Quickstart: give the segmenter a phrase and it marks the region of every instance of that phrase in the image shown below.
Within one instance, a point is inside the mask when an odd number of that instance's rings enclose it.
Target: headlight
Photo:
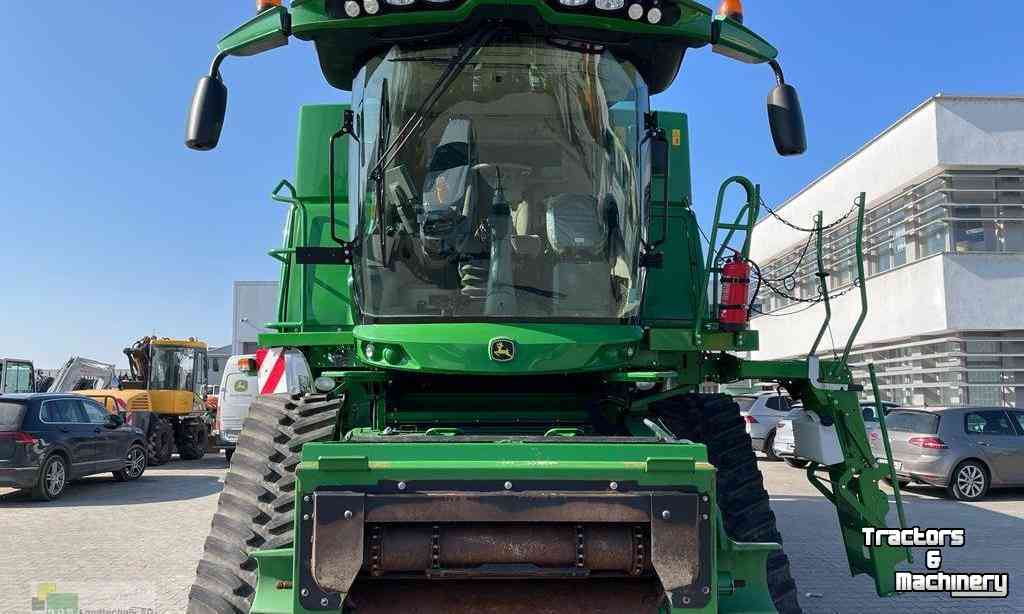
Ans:
[[[656,24],[660,22],[662,18],[662,12],[659,8],[655,7],[650,9],[647,14],[647,20],[651,25]]]
[[[376,346],[372,343],[367,343],[364,347],[364,353],[367,358],[371,360],[375,358],[376,350]]]
[[[378,0],[363,0],[363,7],[365,11],[368,15],[374,15],[378,13],[380,9],[380,6]]]
[[[566,6],[576,7],[586,5],[590,0],[559,0],[559,3]]]
[[[627,13],[630,18],[634,20],[640,20],[644,15],[644,7],[638,3],[634,3],[629,6]]]
[[[393,6],[408,6],[413,4],[414,0],[385,0],[386,3]]]
[[[333,378],[322,376],[315,379],[314,384],[315,389],[320,392],[329,392],[335,388],[337,384]]]
[[[354,18],[360,15],[361,9],[358,3],[354,0],[347,0],[344,5],[344,9],[347,17]]]
[[[595,0],[595,7],[604,11],[614,11],[622,9],[625,5],[625,0]]]

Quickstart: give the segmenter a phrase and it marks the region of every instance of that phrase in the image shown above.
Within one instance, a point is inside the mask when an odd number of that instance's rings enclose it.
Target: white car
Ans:
[[[807,466],[809,461],[795,455],[795,438],[791,414],[778,422],[773,443],[773,451],[775,456],[782,459],[788,464],[796,468],[803,468]],[[862,414],[870,437],[877,426],[878,422],[875,404],[870,402],[862,402],[861,407]],[[886,415],[900,406],[894,402],[882,402],[883,410]],[[802,404],[798,402],[792,406],[792,413],[803,411]]]
[[[765,453],[771,460],[778,460],[773,446],[779,421],[787,416],[791,408],[791,400],[787,395],[776,392],[764,392],[752,395],[738,395],[733,397],[740,408],[740,413],[745,422],[747,432],[750,436],[754,450]]]

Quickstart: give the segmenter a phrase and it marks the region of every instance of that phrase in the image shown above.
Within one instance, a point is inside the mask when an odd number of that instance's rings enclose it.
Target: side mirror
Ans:
[[[124,420],[120,415],[116,414],[110,414],[107,418],[107,426],[111,428],[118,428],[124,424]]]
[[[218,143],[225,118],[227,99],[227,88],[218,76],[207,76],[202,77],[197,84],[189,112],[186,129],[186,136],[185,145],[191,149],[203,151],[215,148]]]
[[[775,146],[780,155],[787,156],[803,154],[807,148],[804,120],[797,92],[793,86],[783,83],[779,83],[768,96],[767,105],[770,127]]]

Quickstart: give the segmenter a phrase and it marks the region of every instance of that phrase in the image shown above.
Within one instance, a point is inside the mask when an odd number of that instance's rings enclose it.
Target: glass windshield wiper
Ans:
[[[497,31],[494,26],[479,31],[461,45],[457,53],[449,59],[447,67],[424,99],[420,106],[401,127],[393,142],[382,152],[369,177],[379,185],[383,183],[384,170],[389,167],[404,147],[420,129],[426,116],[441,97],[449,88],[478,50],[487,44]]]
[[[388,80],[384,78],[381,85],[381,97],[378,114],[379,118],[377,146],[377,156],[375,169],[381,167],[385,152],[381,147],[389,142],[391,125]],[[381,260],[385,268],[388,263],[385,224],[385,217],[384,186],[383,182],[379,177],[375,177],[376,223],[380,238]]]

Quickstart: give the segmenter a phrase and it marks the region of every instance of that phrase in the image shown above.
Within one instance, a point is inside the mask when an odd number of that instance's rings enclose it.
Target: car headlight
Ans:
[[[614,11],[622,9],[625,5],[625,0],[595,0],[595,8],[605,11]]]
[[[576,7],[583,6],[587,4],[590,0],[559,0],[559,3],[565,6]]]

